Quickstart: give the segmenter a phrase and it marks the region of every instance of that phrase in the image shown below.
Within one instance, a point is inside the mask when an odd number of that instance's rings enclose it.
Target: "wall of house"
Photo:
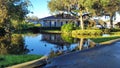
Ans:
[[[67,24],[69,20],[43,20],[45,21],[41,20],[43,21],[38,22],[42,24],[42,27],[60,27],[65,24]]]

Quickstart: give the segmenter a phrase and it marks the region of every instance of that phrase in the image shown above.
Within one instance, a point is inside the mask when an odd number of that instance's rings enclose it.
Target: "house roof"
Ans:
[[[61,15],[63,14],[58,14],[60,15],[54,15],[42,18],[39,20],[50,20],[53,19],[51,20],[56,19],[77,19],[75,17],[67,14]]]

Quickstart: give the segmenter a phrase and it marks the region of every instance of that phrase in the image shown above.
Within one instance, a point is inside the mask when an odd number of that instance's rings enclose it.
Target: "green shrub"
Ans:
[[[38,27],[42,26],[40,25],[42,24],[36,24],[33,26]]]
[[[111,31],[109,32],[116,32],[120,31],[120,28],[115,29],[117,28],[113,28],[109,30]]]
[[[0,35],[4,35],[6,33],[4,29],[5,28],[1,28],[0,26]]]
[[[75,35],[101,35],[102,33],[102,31],[100,30],[76,30],[72,31],[72,34]]]
[[[64,24],[61,28],[62,33],[71,32],[73,29],[74,31],[74,24],[72,23],[67,23],[69,24]]]
[[[112,32],[109,34],[114,35],[119,35],[120,37],[120,31],[118,32]]]
[[[29,23],[28,26],[29,28],[33,28],[34,26],[34,24],[33,23]]]
[[[107,29],[102,29],[104,35],[105,34],[110,34],[110,29],[105,28]]]

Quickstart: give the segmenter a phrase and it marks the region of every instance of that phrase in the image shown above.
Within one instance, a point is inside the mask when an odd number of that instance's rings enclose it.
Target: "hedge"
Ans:
[[[100,30],[73,30],[72,33],[72,35],[101,35],[102,33],[102,31]]]

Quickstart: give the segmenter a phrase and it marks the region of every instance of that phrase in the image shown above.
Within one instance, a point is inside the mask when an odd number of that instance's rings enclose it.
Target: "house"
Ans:
[[[41,23],[42,27],[60,27],[65,24],[66,24],[71,21],[77,25],[78,26],[80,26],[80,21],[78,20],[79,19],[74,16],[67,14],[57,14],[59,15],[54,15],[43,18],[39,19],[39,23]],[[104,16],[102,17],[94,17],[90,19],[96,22],[96,27],[101,28],[102,27],[109,28],[110,26],[110,22],[103,22],[107,25],[104,25],[104,26],[100,24],[101,23],[97,21],[101,20],[106,21],[110,19],[108,17],[107,20]],[[84,20],[88,19],[89,15],[88,14],[84,14],[83,16],[83,20]],[[115,20],[113,24],[117,24],[115,22]],[[84,25],[86,24],[85,22]]]
[[[62,25],[66,24],[70,21],[71,21],[77,25],[78,27],[80,24],[80,23],[77,18],[68,14],[60,14],[58,15],[54,15],[43,18],[39,19],[39,23],[43,24],[42,25],[42,27],[61,27]],[[87,18],[84,16],[83,14],[84,18]]]

